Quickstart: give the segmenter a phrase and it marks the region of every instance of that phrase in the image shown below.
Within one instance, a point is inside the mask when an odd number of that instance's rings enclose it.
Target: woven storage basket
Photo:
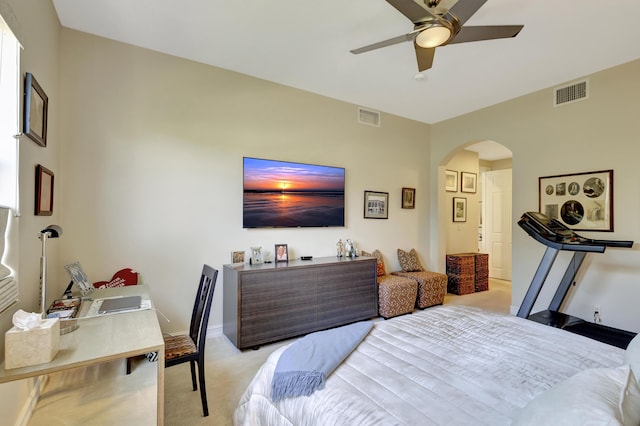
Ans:
[[[470,294],[475,292],[475,284],[474,275],[467,274],[463,275],[448,274],[448,282],[447,289],[449,293],[460,295]]]
[[[447,268],[447,273],[455,275],[475,275],[475,254],[457,254],[455,255],[447,255],[447,260],[446,264]]]
[[[488,264],[488,254],[484,253],[477,253],[475,256],[475,291],[485,291],[489,289]]]

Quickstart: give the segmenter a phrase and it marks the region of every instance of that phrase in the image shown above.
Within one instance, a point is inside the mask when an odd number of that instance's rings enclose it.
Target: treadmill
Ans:
[[[625,349],[636,334],[591,322],[559,312],[561,306],[572,284],[579,269],[588,253],[602,253],[609,247],[632,248],[633,241],[602,240],[590,239],[580,236],[561,222],[538,212],[525,212],[518,223],[530,236],[547,247],[545,252],[517,314],[517,316],[562,329],[578,334],[615,346]],[[547,310],[530,313],[560,250],[574,252],[573,256]]]

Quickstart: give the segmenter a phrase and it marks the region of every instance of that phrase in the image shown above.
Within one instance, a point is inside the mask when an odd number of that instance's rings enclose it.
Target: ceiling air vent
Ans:
[[[380,112],[359,107],[358,108],[358,123],[378,127],[380,127]]]
[[[558,106],[583,100],[588,98],[588,80],[583,80],[564,87],[556,88],[554,91],[554,106]]]

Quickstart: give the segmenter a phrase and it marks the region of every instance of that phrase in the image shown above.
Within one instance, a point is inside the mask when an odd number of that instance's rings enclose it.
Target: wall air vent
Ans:
[[[567,86],[561,87],[554,89],[554,98],[553,103],[554,107],[571,103],[583,100],[588,99],[588,80],[584,80],[572,84]]]
[[[380,112],[372,110],[363,108],[358,106],[358,123],[378,127],[380,127]]]

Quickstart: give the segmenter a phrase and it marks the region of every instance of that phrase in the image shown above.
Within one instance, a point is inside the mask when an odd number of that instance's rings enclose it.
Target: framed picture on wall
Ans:
[[[458,184],[458,173],[457,171],[449,170],[445,170],[445,190],[449,192],[457,192]]]
[[[468,193],[476,193],[477,189],[477,174],[468,172],[461,172],[461,192]]]
[[[401,207],[404,209],[414,209],[415,207],[415,188],[402,188],[402,203]]]
[[[466,222],[467,212],[467,199],[462,197],[453,197],[453,222]]]
[[[53,172],[41,165],[37,165],[35,173],[35,215],[42,216],[50,216],[53,212],[53,200],[54,178]]]
[[[48,97],[31,73],[26,73],[24,88],[24,92],[23,133],[39,145],[45,147],[47,144],[47,126],[48,104]]]
[[[613,170],[604,170],[600,171],[539,177],[539,211],[551,218],[558,220],[571,229],[585,231],[614,231],[613,210]]]
[[[364,191],[364,218],[384,219],[388,219],[388,193],[384,192]]]

